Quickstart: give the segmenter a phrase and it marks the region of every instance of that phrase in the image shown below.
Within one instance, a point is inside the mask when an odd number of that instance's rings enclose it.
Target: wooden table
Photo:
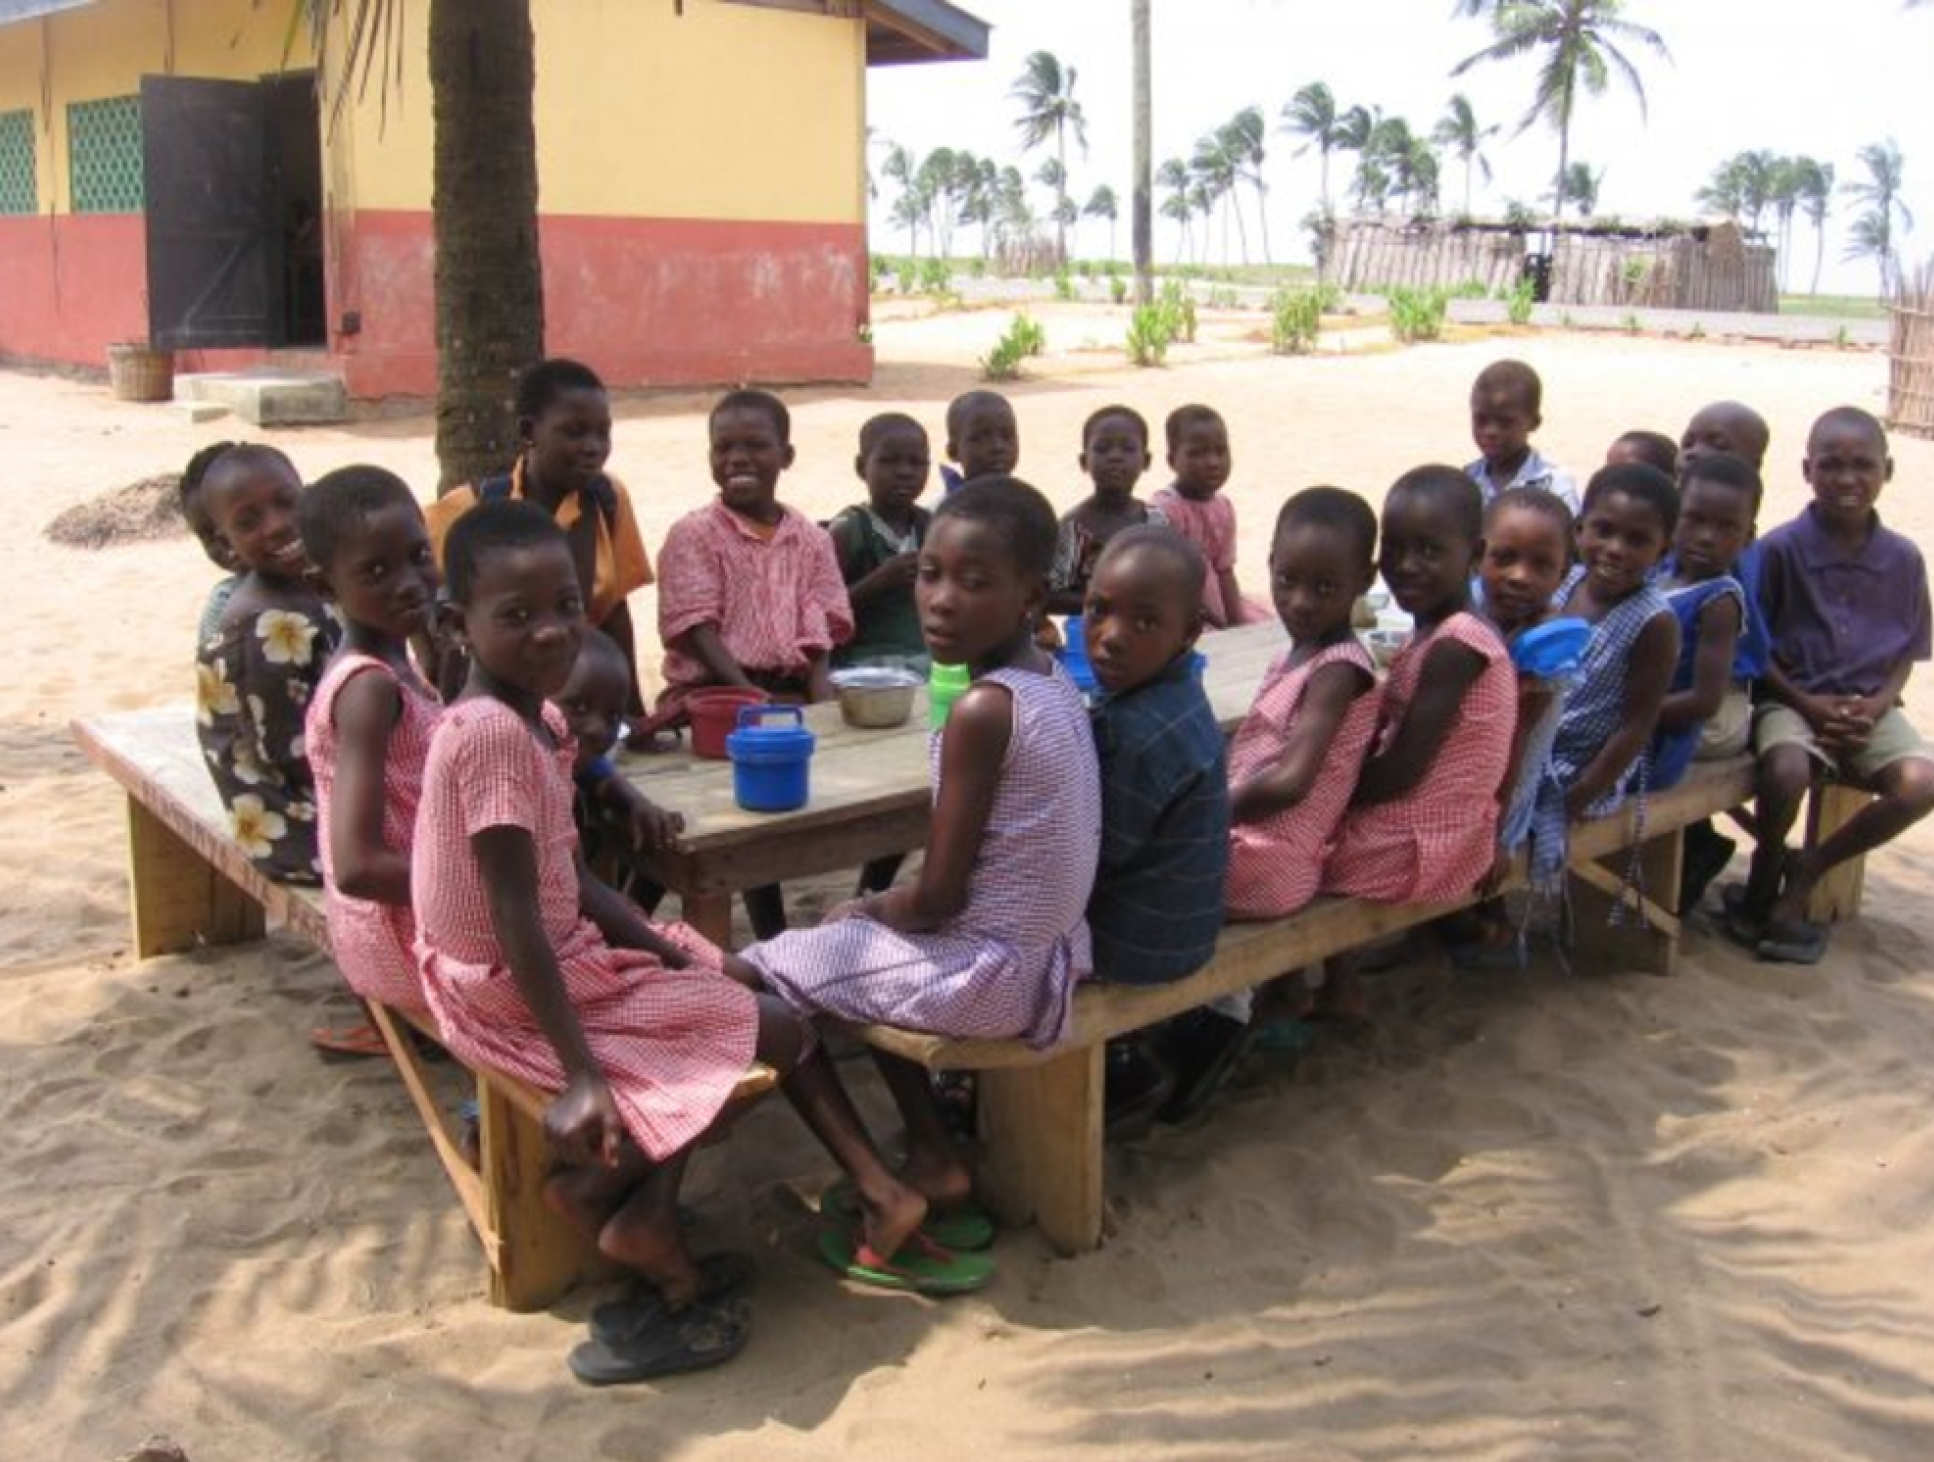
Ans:
[[[811,799],[803,809],[785,814],[750,813],[736,806],[729,763],[695,758],[688,752],[622,755],[617,763],[637,788],[656,803],[683,815],[687,826],[677,849],[642,860],[653,878],[681,896],[685,919],[712,941],[729,946],[732,896],[746,889],[857,868],[869,859],[919,849],[926,842],[931,804],[928,715],[924,689],[907,724],[885,731],[847,727],[834,703],[805,707],[805,722],[819,739],[810,769]],[[1233,729],[1247,712],[1267,665],[1289,642],[1280,624],[1273,622],[1206,634],[1199,645],[1208,662],[1203,679],[1214,713],[1226,730]]]

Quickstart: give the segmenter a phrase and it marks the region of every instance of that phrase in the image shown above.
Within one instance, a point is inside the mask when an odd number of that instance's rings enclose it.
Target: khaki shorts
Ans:
[[[1752,744],[1753,707],[1750,694],[1744,685],[1735,684],[1729,688],[1716,711],[1704,724],[1695,754],[1695,760],[1720,760],[1733,758],[1746,752]]]
[[[1912,758],[1933,759],[1925,742],[1897,706],[1887,711],[1876,724],[1870,738],[1860,750],[1843,759],[1834,757],[1819,746],[1809,725],[1797,711],[1784,704],[1772,703],[1758,707],[1752,727],[1755,753],[1762,756],[1773,747],[1790,744],[1801,746],[1821,765],[1851,774],[1858,782],[1869,783],[1890,765]]]

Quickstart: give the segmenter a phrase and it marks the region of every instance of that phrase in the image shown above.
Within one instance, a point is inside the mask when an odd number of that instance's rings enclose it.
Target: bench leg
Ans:
[[[551,1167],[547,1144],[539,1121],[523,1111],[485,1076],[479,1075],[480,1165],[490,1234],[482,1236],[490,1266],[490,1301],[517,1312],[546,1308],[569,1290],[580,1277],[602,1266],[593,1238],[580,1232],[543,1201],[543,1185]]]
[[[732,897],[730,893],[708,893],[688,895],[682,898],[682,919],[702,936],[722,950],[731,951]]]
[[[1631,854],[1623,850],[1584,868],[1573,868],[1569,880],[1574,922],[1573,955],[1581,966],[1596,971],[1632,969],[1659,975],[1675,973],[1679,931],[1677,904],[1682,868],[1682,834],[1676,830],[1647,840],[1639,849],[1638,860],[1644,895],[1635,908],[1633,890],[1620,891]],[[1623,911],[1613,923],[1613,910],[1622,904]]]
[[[979,1074],[979,1121],[985,1154],[980,1177],[988,1201],[1003,1223],[1019,1226],[1033,1218],[1049,1242],[1064,1255],[1097,1248],[1101,1237],[1103,1194],[1103,1154],[1104,1046],[1097,1044],[1077,1049],[1038,1065],[985,1070]]]
[[[134,952],[138,958],[190,950],[200,943],[223,945],[261,939],[266,928],[263,907],[206,861],[197,850],[136,799],[127,798],[130,898]]]
[[[1855,918],[1859,912],[1864,886],[1864,858],[1856,858],[1830,869],[1814,888],[1808,902],[1806,917],[1814,923],[1828,923]],[[1833,835],[1872,800],[1870,793],[1835,782],[1818,782],[1810,795],[1809,844],[1818,844]]]

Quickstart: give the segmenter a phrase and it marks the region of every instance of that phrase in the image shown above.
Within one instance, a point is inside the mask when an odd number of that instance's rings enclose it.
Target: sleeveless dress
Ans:
[[[542,714],[557,746],[546,747],[517,713],[496,699],[474,698],[447,707],[431,741],[414,841],[412,890],[418,928],[416,955],[428,1003],[448,1047],[464,1061],[512,1075],[550,1092],[561,1091],[565,1078],[556,1052],[529,1009],[497,943],[482,878],[468,841],[473,833],[499,825],[523,828],[532,836],[536,856],[538,911],[567,996],[633,1141],[654,1162],[682,1150],[711,1126],[753,1056],[759,1022],[754,994],[722,974],[720,951],[684,925],[653,926],[691,957],[687,968],[672,970],[650,953],[613,947],[579,909],[571,778],[573,745],[560,712],[547,703]]]
[[[1661,592],[1676,618],[1681,630],[1680,654],[1668,693],[1688,691],[1693,685],[1700,638],[1699,616],[1714,599],[1731,597],[1738,606],[1743,634],[1747,621],[1746,595],[1738,580],[1727,574]],[[1698,751],[1704,722],[1670,732],[1659,730],[1651,745],[1651,790],[1664,790],[1676,784],[1684,775]]]
[[[1197,545],[1207,561],[1210,571],[1204,584],[1203,607],[1209,625],[1216,628],[1263,622],[1274,616],[1270,607],[1246,595],[1235,605],[1224,604],[1220,575],[1235,569],[1237,526],[1235,508],[1227,496],[1218,492],[1206,500],[1191,500],[1172,488],[1163,488],[1152,495],[1151,504],[1165,515],[1170,526]]]
[[[1490,868],[1495,858],[1499,791],[1508,767],[1516,715],[1516,674],[1497,631],[1474,613],[1460,610],[1427,636],[1410,642],[1392,659],[1385,684],[1376,750],[1389,743],[1415,695],[1430,649],[1445,640],[1463,645],[1481,657],[1484,666],[1470,686],[1430,766],[1409,793],[1389,801],[1355,808],[1347,814],[1323,873],[1323,891],[1387,902],[1433,901],[1465,896]]]
[[[1377,727],[1380,699],[1373,660],[1354,635],[1293,667],[1287,652],[1271,666],[1229,748],[1229,784],[1232,791],[1278,762],[1293,731],[1303,695],[1316,671],[1332,664],[1347,664],[1363,670],[1368,686],[1352,700],[1335,733],[1321,771],[1303,801],[1263,819],[1232,825],[1224,905],[1232,917],[1251,919],[1283,917],[1306,905],[1318,892],[1322,872]]]
[[[1567,792],[1606,742],[1623,726],[1630,656],[1644,627],[1657,616],[1673,612],[1661,591],[1648,583],[1611,608],[1596,623],[1575,680],[1566,697],[1539,786],[1532,824],[1531,870],[1534,887],[1550,888],[1562,874],[1566,859],[1567,818],[1564,805]],[[1651,783],[1651,756],[1644,748],[1610,789],[1583,814],[1589,819],[1609,815],[1634,794],[1642,798]],[[1587,570],[1581,564],[1569,573],[1553,601],[1562,609]]]
[[[412,844],[424,768],[442,704],[414,675],[400,676],[381,659],[364,653],[344,653],[328,666],[310,701],[306,723],[306,741],[317,793],[319,850],[325,888],[328,926],[334,958],[351,989],[367,999],[419,1013],[427,1009],[414,957],[415,921],[410,908],[347,896],[337,889],[330,838],[337,751],[334,711],[337,696],[356,675],[367,672],[389,679],[398,689],[402,710],[389,735],[383,773],[382,843],[388,850],[407,854]]]
[[[772,989],[799,1011],[965,1038],[1019,1038],[1039,1048],[1054,1044],[1066,1031],[1074,984],[1093,969],[1085,913],[1098,861],[1101,815],[1098,763],[1086,708],[1072,682],[1058,666],[1048,675],[1008,668],[977,678],[1006,687],[1013,699],[1013,730],[990,815],[970,874],[967,904],[944,928],[910,935],[860,916],[780,935],[742,951]],[[940,786],[942,731],[929,741],[936,797]]]

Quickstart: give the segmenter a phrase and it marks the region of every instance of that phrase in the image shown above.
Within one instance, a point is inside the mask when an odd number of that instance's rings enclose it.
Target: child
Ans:
[[[861,429],[856,470],[867,486],[868,502],[843,509],[828,526],[856,624],[853,637],[834,651],[833,662],[839,666],[882,660],[900,662],[924,675],[929,666],[912,589],[919,553],[932,516],[916,504],[926,484],[929,462],[928,436],[916,420],[900,413],[885,413],[869,419]]]
[[[545,1114],[545,1130],[564,1166],[545,1183],[546,1200],[596,1237],[602,1254],[641,1273],[654,1289],[621,1326],[602,1325],[570,1358],[581,1379],[602,1384],[724,1361],[744,1343],[744,1307],[713,1292],[731,1281],[732,1265],[694,1264],[679,1231],[675,1199],[692,1144],[714,1127],[751,1059],[779,1069],[789,1096],[856,1177],[867,1238],[893,1253],[924,1220],[926,1202],[892,1178],[869,1147],[823,1056],[805,1054],[810,1035],[783,1006],[722,977],[719,952],[686,928],[655,926],[582,868],[571,823],[570,741],[562,716],[545,698],[562,692],[575,662],[584,616],[580,583],[565,535],[546,512],[527,502],[484,503],[453,525],[444,553],[456,631],[469,649],[468,681],[432,736],[415,836],[412,888],[424,989],[448,1047],[468,1064],[504,1072],[558,1094]]]
[[[1012,475],[1019,462],[1018,426],[1011,404],[1001,394],[983,389],[966,392],[950,402],[946,417],[947,433],[946,454],[955,466],[941,465],[944,493],[952,493],[967,481],[983,475]]]
[[[1407,902],[1458,898],[1473,889],[1492,867],[1503,786],[1515,731],[1516,679],[1506,648],[1494,629],[1470,609],[1471,575],[1483,552],[1481,496],[1472,478],[1452,468],[1429,465],[1404,474],[1390,490],[1383,511],[1379,568],[1398,603],[1416,621],[1413,636],[1388,667],[1374,746],[1357,779],[1355,792],[1322,871],[1322,890],[1382,901]]]
[[[306,742],[316,787],[320,851],[332,953],[351,989],[364,998],[420,1015],[426,1008],[414,955],[415,926],[410,903],[410,854],[425,762],[441,706],[411,665],[407,646],[434,613],[438,580],[422,512],[402,479],[379,467],[350,467],[327,474],[304,493],[299,507],[303,546],[329,590],[345,626],[342,644],[328,663],[307,709]]]
[[[1528,438],[1541,426],[1542,381],[1530,366],[1514,359],[1495,362],[1479,374],[1472,388],[1470,405],[1473,440],[1483,455],[1465,469],[1480,489],[1485,504],[1509,487],[1540,487],[1558,496],[1575,515],[1580,505],[1574,479],[1533,449]]]
[[[1095,491],[1060,519],[1049,578],[1048,610],[1054,614],[1079,615],[1093,566],[1110,537],[1122,528],[1143,523],[1166,523],[1165,514],[1133,497],[1134,486],[1152,463],[1146,420],[1129,407],[1113,404],[1094,412],[1084,424],[1079,465],[1093,483]]]
[[[1696,756],[1710,759],[1737,756],[1746,750],[1750,737],[1752,672],[1740,669],[1740,646],[1746,622],[1745,592],[1732,571],[1751,534],[1761,489],[1759,474],[1740,458],[1718,453],[1699,457],[1687,465],[1681,484],[1679,514],[1671,553],[1657,581],[1680,624],[1680,654],[1658,721],[1658,733],[1653,746],[1652,786],[1663,789],[1678,782]]]
[[[521,450],[509,473],[450,491],[428,506],[426,517],[439,562],[450,525],[479,502],[502,498],[529,499],[553,514],[568,537],[586,599],[588,620],[621,646],[629,673],[628,710],[642,718],[644,707],[638,679],[634,631],[626,596],[652,583],[653,577],[629,495],[622,483],[604,471],[611,451],[612,423],[609,400],[602,381],[590,368],[574,360],[547,359],[523,372],[514,396]]]
[[[1197,545],[1207,559],[1211,571],[1203,595],[1205,621],[1211,629],[1265,621],[1268,609],[1242,595],[1235,571],[1237,531],[1234,506],[1221,493],[1232,468],[1226,424],[1217,412],[1204,405],[1188,405],[1171,412],[1166,421],[1167,461],[1175,476],[1173,486],[1156,492],[1151,501],[1172,526]]]
[[[1272,593],[1292,645],[1266,672],[1230,750],[1232,826],[1225,904],[1233,918],[1274,919],[1295,912],[1317,894],[1323,865],[1341,823],[1378,723],[1375,665],[1351,628],[1351,608],[1375,578],[1376,518],[1362,498],[1337,488],[1319,487],[1298,492],[1284,504],[1277,521],[1270,559]]]
[[[194,454],[182,472],[178,487],[179,506],[186,524],[199,542],[204,553],[225,575],[211,587],[198,621],[196,639],[197,646],[210,638],[219,627],[223,610],[242,578],[241,565],[215,527],[204,500],[203,482],[209,467],[237,443],[225,441],[213,444]]]
[[[1679,653],[1679,624],[1662,593],[1648,581],[1671,538],[1678,517],[1678,496],[1669,479],[1648,466],[1603,467],[1589,482],[1577,535],[1580,563],[1567,577],[1558,597],[1559,613],[1587,620],[1593,628],[1582,665],[1566,697],[1538,795],[1532,847],[1533,884],[1548,888],[1563,874],[1568,822],[1610,814],[1630,795],[1642,795],[1650,784],[1650,744]]]
[[[1764,470],[1764,458],[1770,442],[1770,429],[1762,416],[1751,408],[1737,401],[1719,401],[1700,408],[1689,421],[1680,441],[1680,468],[1688,467],[1702,455],[1726,454],[1738,457],[1758,471]]]
[[[298,535],[297,504],[303,486],[287,456],[270,446],[243,444],[221,454],[207,468],[200,488],[210,519],[245,571],[212,634],[200,644],[197,657],[197,718],[200,747],[230,817],[232,833],[262,873],[279,881],[320,883],[312,771],[305,755],[303,718],[312,693],[339,636],[339,628],[305,578],[311,569]]]
[[[1677,479],[1680,466],[1678,446],[1665,434],[1647,430],[1633,430],[1623,434],[1612,443],[1606,454],[1605,465],[1623,465],[1640,464],[1650,466],[1672,479]]]
[[[1774,647],[1753,729],[1757,763],[1758,842],[1747,887],[1729,900],[1729,927],[1764,959],[1814,963],[1825,953],[1827,930],[1805,919],[1808,897],[1829,869],[1889,842],[1934,808],[1934,759],[1899,705],[1912,665],[1930,658],[1930,608],[1924,561],[1914,542],[1882,525],[1874,505],[1894,471],[1883,426],[1867,412],[1843,406],[1820,417],[1809,433],[1802,470],[1815,499],[1799,516],[1764,539],[1760,593]],[[1819,845],[1789,853],[1784,842],[1817,770],[1828,769],[1876,792],[1876,798]]]
[[[1080,693],[1031,637],[1055,541],[1053,511],[1036,491],[1010,478],[980,478],[942,500],[921,556],[917,596],[930,650],[937,662],[968,665],[974,678],[933,740],[935,791],[931,833],[917,880],[838,908],[820,928],[781,935],[744,951],[744,969],[801,1012],[930,1031],[953,1037],[1015,1038],[1045,1049],[1066,1032],[1075,981],[1091,969],[1089,933],[1083,915],[1094,881],[1102,820],[1095,745]],[[907,1181],[940,1208],[959,1204],[971,1190],[971,1173],[951,1145],[923,1068],[876,1051],[874,1055],[907,1122]]]

